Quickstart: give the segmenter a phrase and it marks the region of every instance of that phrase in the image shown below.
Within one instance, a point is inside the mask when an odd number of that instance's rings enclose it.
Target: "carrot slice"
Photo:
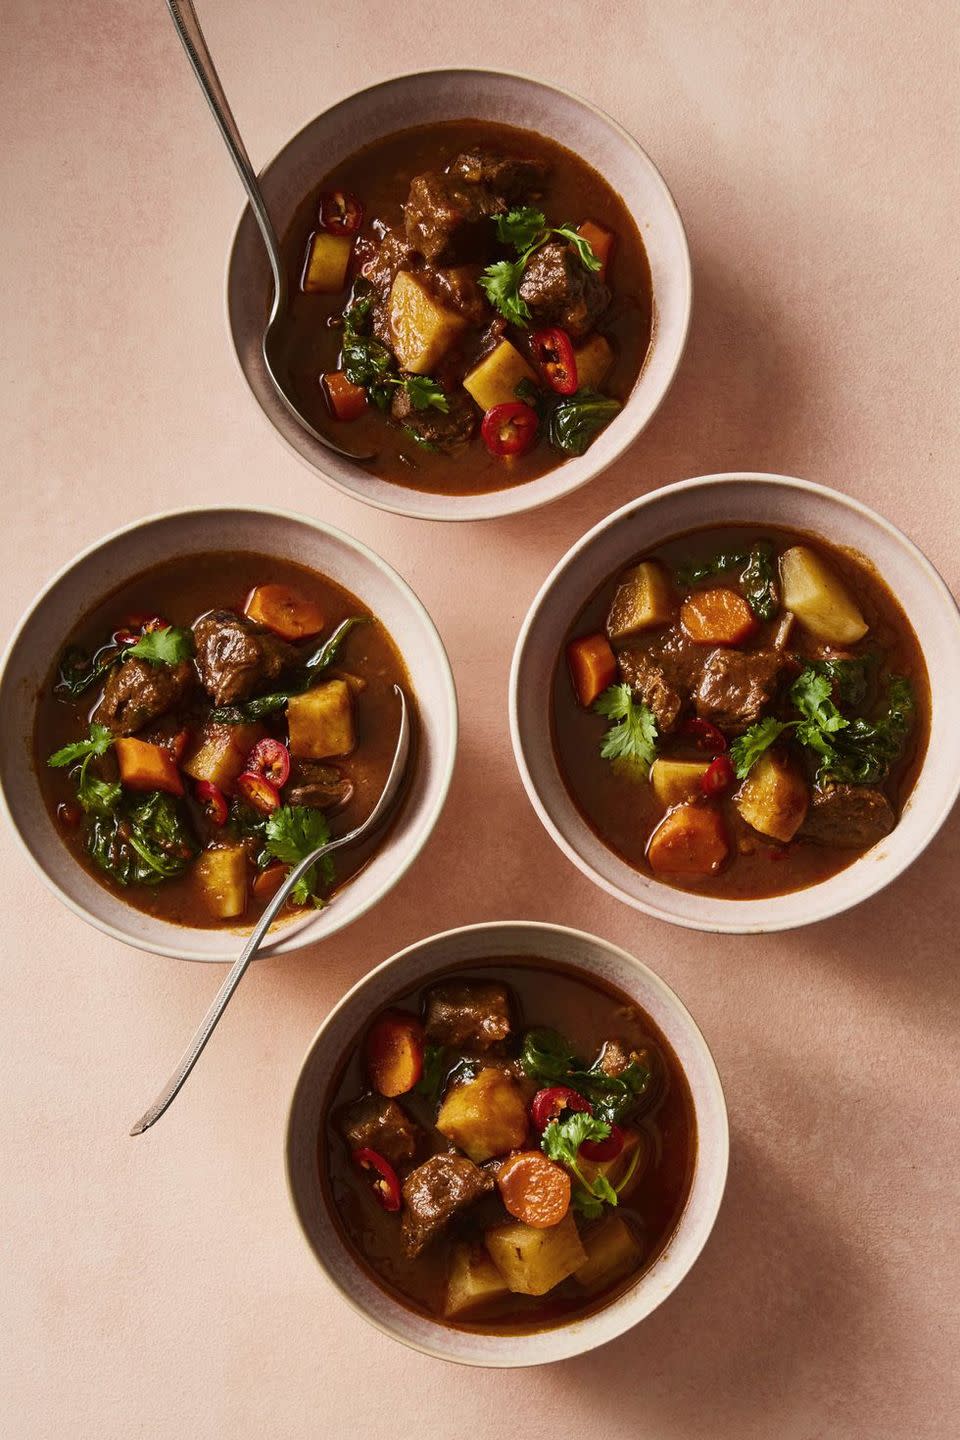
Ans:
[[[280,584],[265,584],[256,587],[249,596],[245,604],[245,614],[252,620],[267,627],[282,638],[292,642],[318,634],[324,627],[324,616],[319,606],[286,585]]]
[[[601,269],[597,272],[599,280],[605,280],[615,241],[615,237],[613,233],[592,221],[588,220],[579,225],[578,232],[588,242],[601,263]]]
[[[715,645],[736,646],[753,634],[758,627],[758,623],[747,601],[734,590],[725,587],[693,592],[683,603],[680,614],[681,623],[688,636],[697,643]]]
[[[167,748],[131,737],[123,737],[113,742],[119,769],[121,782],[130,789],[141,791],[159,790],[177,796],[184,795],[184,786],[175,761]]]
[[[325,395],[334,418],[340,421],[354,421],[367,409],[367,396],[364,388],[353,384],[342,371],[324,373],[322,378]]]
[[[615,655],[606,637],[601,633],[575,639],[567,646],[567,659],[573,685],[580,705],[588,709],[599,696],[616,679],[617,667]]]
[[[365,1046],[365,1055],[368,1073],[372,1084],[381,1095],[390,1098],[410,1092],[422,1076],[424,1053],[424,1034],[422,1026],[414,1016],[395,1011],[386,1011],[372,1026],[367,1035]]]
[[[511,1156],[501,1165],[497,1173],[497,1184],[504,1206],[511,1215],[533,1228],[544,1229],[560,1224],[570,1207],[571,1181],[568,1172],[540,1151],[526,1151]]]
[[[655,874],[692,878],[708,876],[717,872],[729,854],[729,844],[722,815],[713,806],[687,804],[676,807],[668,813],[654,832],[647,846],[647,860]]]
[[[252,883],[252,893],[257,900],[265,902],[273,896],[279,888],[288,873],[288,866],[278,862],[268,866],[257,873]]]

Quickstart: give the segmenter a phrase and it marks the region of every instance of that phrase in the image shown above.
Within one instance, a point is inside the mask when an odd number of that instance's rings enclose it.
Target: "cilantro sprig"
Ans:
[[[123,659],[135,658],[143,660],[155,665],[163,664],[176,665],[190,659],[194,653],[194,637],[191,630],[172,626],[146,631],[133,645],[126,648],[123,653]]]
[[[608,687],[595,702],[594,711],[615,723],[604,733],[601,744],[601,756],[635,771],[642,776],[646,775],[656,755],[657,727],[655,716],[647,705],[637,699],[628,683],[620,683]]]
[[[618,1204],[618,1194],[606,1176],[600,1173],[589,1179],[580,1168],[579,1147],[586,1141],[602,1141],[611,1135],[611,1124],[587,1112],[571,1112],[561,1119],[552,1121],[545,1127],[541,1140],[541,1148],[550,1159],[567,1167],[576,1182],[571,1199],[575,1208],[587,1218],[598,1218],[605,1203],[615,1208]]]
[[[305,806],[284,805],[273,811],[267,821],[264,830],[264,846],[261,859],[274,859],[293,867],[330,839],[330,828],[322,811]],[[321,909],[326,903],[320,892],[330,887],[334,879],[334,864],[331,856],[323,855],[297,882],[291,893],[293,903],[302,907],[310,903]]]
[[[76,777],[78,803],[86,813],[105,815],[114,809],[121,797],[123,787],[117,782],[107,782],[90,773],[91,762],[106,755],[113,743],[114,737],[107,727],[95,722],[90,725],[89,734],[86,739],[67,744],[49,756],[47,763],[50,768],[63,768],[78,766]]]
[[[530,257],[552,236],[557,236],[573,245],[584,268],[592,272],[600,271],[602,264],[589,242],[568,222],[558,226],[548,226],[544,213],[532,207],[519,207],[494,217],[498,241],[511,246],[519,253],[515,261],[503,259],[489,265],[478,280],[489,301],[510,323],[520,328],[527,328],[531,318],[529,307],[519,292],[525,269]]]

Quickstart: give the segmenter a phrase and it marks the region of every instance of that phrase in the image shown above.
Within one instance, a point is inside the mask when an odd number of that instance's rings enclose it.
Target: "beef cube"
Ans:
[[[348,1106],[337,1117],[338,1127],[351,1150],[371,1148],[395,1166],[413,1158],[423,1133],[395,1100],[376,1095],[368,1095]]]
[[[107,727],[114,735],[129,736],[177,705],[188,692],[195,679],[192,665],[185,661],[175,665],[155,664],[136,658],[131,658],[112,671],[107,681],[102,699],[93,717],[98,723]]]
[[[654,713],[660,733],[665,734],[675,729],[680,713],[689,702],[700,680],[703,660],[698,648],[677,626],[673,628],[662,643],[644,647],[626,647],[618,652],[619,674]]]
[[[576,341],[586,336],[606,309],[610,300],[610,291],[597,274],[584,267],[575,248],[567,242],[553,241],[534,252],[526,267],[519,289],[520,296],[530,309],[534,326],[560,326]]]
[[[477,411],[466,392],[456,392],[448,396],[448,409],[445,413],[432,406],[425,409],[416,409],[405,387],[396,387],[391,406],[391,415],[410,432],[423,445],[447,454],[454,452],[470,440],[477,423]]]
[[[284,791],[284,802],[289,805],[299,805],[325,810],[341,809],[348,803],[354,793],[354,786],[335,766],[312,760],[298,759],[293,762],[289,781]]]
[[[457,156],[449,167],[449,173],[470,184],[483,184],[512,204],[528,199],[542,187],[550,171],[545,162],[518,156],[509,156],[478,146]]]
[[[462,316],[471,326],[482,327],[490,317],[490,307],[478,282],[481,269],[479,265],[462,265],[453,267],[437,268],[425,266],[419,274],[442,305]]]
[[[404,1207],[401,1230],[401,1240],[406,1255],[411,1258],[417,1256],[444,1228],[454,1215],[470,1206],[481,1196],[493,1190],[495,1182],[493,1174],[481,1170],[467,1157],[450,1153],[435,1155],[415,1169],[404,1182],[402,1188]]]
[[[427,1039],[433,1043],[460,1049],[484,1051],[507,1038],[511,1032],[510,997],[506,986],[496,983],[470,982],[459,983],[453,982],[434,986],[427,994],[425,1030]]]
[[[868,849],[894,830],[897,818],[889,801],[880,788],[847,784],[828,785],[814,789],[804,823],[799,832],[802,837],[820,844],[852,849]]]
[[[429,262],[439,266],[453,266],[486,260],[496,235],[489,218],[506,210],[506,202],[482,184],[464,184],[454,176],[436,172],[427,172],[413,178],[404,211],[407,243]]]
[[[196,664],[202,684],[217,705],[229,705],[241,701],[279,679],[282,673],[296,663],[298,652],[271,632],[230,611],[212,611],[196,622],[193,628],[196,645]]]
[[[757,721],[774,700],[782,673],[792,662],[780,651],[770,650],[747,652],[718,647],[707,656],[695,698],[698,716],[727,731],[741,732]]]

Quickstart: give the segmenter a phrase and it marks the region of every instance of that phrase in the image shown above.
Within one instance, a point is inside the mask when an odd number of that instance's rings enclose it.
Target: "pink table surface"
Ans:
[[[437,619],[458,677],[463,737],[450,801],[426,853],[383,905],[336,940],[257,967],[243,987],[190,1086],[161,1125],[137,1142],[125,1133],[191,1033],[219,978],[211,968],[138,954],[86,927],[46,893],[7,832],[0,835],[4,941],[0,983],[2,1124],[0,1382],[9,1434],[21,1437],[445,1437],[605,1435],[609,1440],[940,1439],[959,1433],[956,1346],[958,1123],[958,816],[903,879],[855,912],[810,930],[766,939],[712,937],[665,927],[607,899],[561,857],[534,816],[516,775],[504,715],[509,656],[520,619],[548,568],[587,527],[632,496],[688,475],[738,467],[796,473],[849,491],[899,522],[959,589],[956,10],[947,0],[905,6],[739,3],[420,6],[206,0],[201,14],[251,151],[260,162],[327,103],[392,72],[453,63],[525,68],[587,95],[632,130],[660,165],[686,218],[695,274],[695,319],[682,371],[655,423],[613,471],[561,504],[515,521],[439,529],[368,510],[328,489],[281,448],[246,393],[225,337],[222,292],[226,248],[240,208],[237,182],[161,5],[6,1],[4,21],[0,163],[4,174],[0,633],[5,636],[46,576],[99,534],[150,511],[201,501],[263,501],[318,515],[360,536],[401,569]],[[494,917],[538,917],[591,929],[635,951],[678,989],[711,1042],[727,1089],[733,1142],[729,1191],[712,1240],[687,1282],[645,1325],[583,1360],[511,1374],[462,1371],[406,1351],[367,1327],[324,1282],[287,1205],[282,1163],[285,1109],[303,1051],[331,1004],[368,967],[414,939],[447,926]]]

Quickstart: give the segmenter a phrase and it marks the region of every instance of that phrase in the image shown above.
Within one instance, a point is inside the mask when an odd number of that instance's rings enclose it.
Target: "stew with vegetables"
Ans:
[[[893,830],[924,758],[931,706],[926,667],[910,622],[882,578],[866,561],[817,537],[761,528],[726,526],[682,535],[647,553],[599,589],[572,626],[554,678],[553,725],[557,760],[569,792],[596,833],[627,862],[666,883],[736,900],[776,895],[815,884],[850,864]]]
[[[108,597],[80,622],[39,695],[35,733],[36,766],[51,814],[72,853],[94,876],[138,908],[171,922],[194,926],[249,924],[257,918],[291,867],[325,839],[351,829],[371,812],[388,775],[400,720],[394,683],[413,698],[405,668],[387,632],[356,598],[328,579],[293,563],[248,552],[186,556],[148,571]],[[322,860],[294,889],[295,907],[322,907],[371,855],[381,836]]]
[[[358,1260],[398,1299],[435,1319],[456,1327],[503,1332],[548,1328],[598,1307],[638,1279],[669,1241],[689,1194],[696,1152],[695,1120],[688,1085],[671,1048],[649,1018],[623,995],[576,971],[535,959],[474,963],[400,996],[358,1036],[331,1087],[320,1145],[321,1169],[330,1210]]]
[[[298,406],[312,423],[350,450],[377,453],[369,468],[386,479],[415,488],[451,493],[483,493],[530,480],[584,450],[620,409],[640,373],[652,334],[650,270],[636,225],[620,198],[594,169],[553,140],[503,125],[466,120],[406,130],[381,139],[341,163],[304,200],[283,242],[293,293],[286,355]]]

